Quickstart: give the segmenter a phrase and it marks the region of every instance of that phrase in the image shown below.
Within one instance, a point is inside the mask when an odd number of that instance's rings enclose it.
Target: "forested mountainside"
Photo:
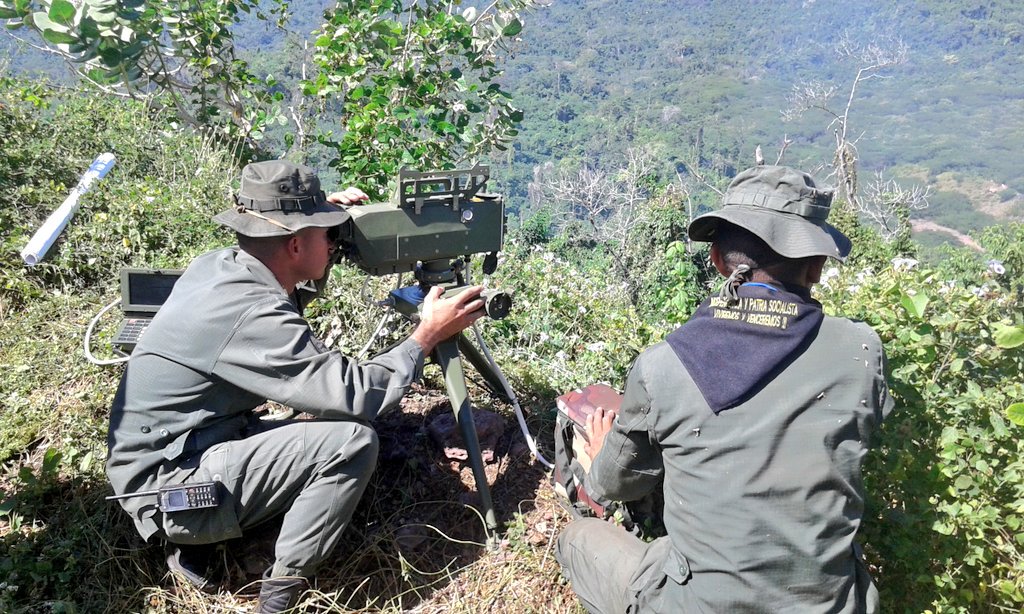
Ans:
[[[596,164],[620,154],[626,147],[653,144],[677,170],[697,162],[729,173],[750,163],[758,144],[773,161],[785,137],[793,141],[783,160],[807,168],[828,160],[835,145],[828,112],[813,109],[788,122],[782,116],[795,86],[817,80],[838,88],[829,108],[841,114],[858,70],[870,65],[869,61],[841,55],[835,47],[844,40],[852,47],[876,44],[891,53],[900,42],[906,45],[906,59],[858,85],[849,120],[866,174],[883,168],[894,175],[935,185],[932,216],[966,230],[985,219],[968,217],[969,203],[991,213],[1023,213],[1018,203],[1024,184],[1018,153],[1024,144],[1024,58],[1020,51],[1024,28],[1024,4],[1009,2],[834,2],[791,0],[776,2],[630,2],[626,0],[562,0],[530,17],[521,47],[506,72],[514,94],[527,113],[516,150],[514,177],[524,182],[532,166],[547,160],[581,159]]]
[[[702,1],[554,0],[525,15],[526,25],[505,67],[504,81],[525,116],[512,153],[493,160],[498,187],[509,195],[513,210],[524,205],[529,182],[538,164],[614,166],[628,147],[650,147],[663,162],[663,181],[692,166],[728,176],[751,162],[759,144],[771,162],[789,138],[783,162],[812,169],[830,161],[835,145],[833,112],[843,116],[857,73],[882,57],[900,56],[889,66],[868,72],[856,88],[848,115],[848,133],[858,149],[862,174],[884,171],[889,177],[932,186],[929,209],[915,214],[967,232],[992,223],[996,218],[1024,216],[1024,173],[1017,154],[1024,146],[1024,4],[1010,1],[829,2],[817,0],[743,1]],[[285,27],[250,16],[236,28],[236,42],[258,74],[278,77],[287,93],[300,77],[303,49],[321,23],[327,0],[291,1]],[[812,108],[786,118],[795,87],[819,83],[818,93],[835,88],[826,110]],[[5,37],[16,73],[29,72],[56,60]],[[328,111],[320,122],[328,127],[333,119]]]

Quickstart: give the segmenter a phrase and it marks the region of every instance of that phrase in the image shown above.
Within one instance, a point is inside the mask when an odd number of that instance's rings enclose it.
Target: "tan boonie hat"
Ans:
[[[217,214],[213,219],[243,235],[251,237],[264,237],[290,235],[305,227],[334,227],[349,220],[349,214],[339,206],[327,201],[315,171],[308,167],[283,160],[274,160],[247,164],[242,171],[240,190],[235,198],[236,206]]]
[[[719,221],[724,220],[743,228],[760,238],[779,255],[792,259],[824,255],[843,262],[850,252],[852,243],[844,234],[827,222],[833,195],[832,189],[817,187],[811,175],[783,166],[757,166],[739,173],[732,181],[723,198],[723,208],[697,217],[689,224],[688,235],[694,241],[713,241]]]

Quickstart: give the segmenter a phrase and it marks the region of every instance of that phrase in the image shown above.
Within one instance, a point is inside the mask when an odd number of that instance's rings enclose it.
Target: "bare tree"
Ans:
[[[621,248],[627,245],[629,229],[644,220],[647,214],[646,203],[650,195],[645,180],[654,170],[654,157],[648,149],[630,147],[621,166],[615,169],[605,170],[584,165],[574,170],[564,170],[552,176],[554,168],[551,164],[535,170],[535,177],[530,186],[531,201],[538,204],[542,199],[556,206],[555,218],[563,225],[575,220],[585,222],[591,230],[593,239],[602,242],[613,242]]]
[[[789,107],[782,112],[783,119],[788,121],[799,117],[809,110],[819,110],[832,118],[828,127],[832,129],[835,141],[835,151],[830,178],[834,178],[840,197],[856,210],[860,210],[857,173],[858,156],[857,143],[862,134],[853,137],[850,119],[858,88],[865,82],[874,79],[887,78],[886,70],[906,62],[908,49],[901,39],[894,38],[862,44],[855,41],[845,32],[835,46],[837,56],[855,61],[859,67],[846,93],[845,105],[840,108],[832,104],[840,89],[838,85],[817,81],[805,81],[795,85],[788,99]]]
[[[893,179],[885,180],[879,171],[865,190],[865,197],[859,201],[857,212],[872,222],[878,229],[885,240],[891,241],[910,234],[910,215],[912,211],[918,211],[927,208],[931,187],[916,185],[908,187],[901,186]]]
[[[632,230],[646,222],[651,214],[648,178],[655,172],[655,155],[647,148],[629,148],[619,168],[606,170],[583,165],[576,169],[556,171],[550,162],[534,169],[534,180],[529,187],[531,204],[536,207],[544,203],[553,206],[555,222],[564,228],[574,222],[583,222],[589,231],[589,238],[607,246],[618,275],[626,284],[631,300],[637,300],[641,282],[633,275],[628,260]]]
[[[685,203],[687,215],[686,220],[686,228],[694,220],[694,205],[693,198],[694,186],[693,184],[694,180],[693,176],[685,177],[677,171],[676,175],[678,183],[678,187],[674,186],[670,186],[678,192],[678,200]],[[686,237],[686,253],[691,254],[694,252],[693,245],[687,234]]]

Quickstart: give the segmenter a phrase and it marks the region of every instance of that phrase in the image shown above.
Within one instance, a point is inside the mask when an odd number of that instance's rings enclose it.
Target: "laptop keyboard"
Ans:
[[[112,343],[119,345],[132,345],[136,344],[143,333],[148,327],[152,318],[131,318],[124,321],[115,338]]]

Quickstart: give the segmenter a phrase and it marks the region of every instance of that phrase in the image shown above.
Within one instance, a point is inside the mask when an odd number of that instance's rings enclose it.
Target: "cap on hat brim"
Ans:
[[[774,251],[782,256],[793,259],[814,256],[825,256],[844,261],[852,249],[852,243],[841,231],[824,221],[810,221],[796,214],[782,212],[755,206],[729,205],[720,210],[704,214],[694,219],[688,227],[688,235],[693,241],[712,242],[718,225],[723,220],[745,229],[760,238]]]
[[[245,236],[254,237],[265,237],[290,235],[305,227],[315,227],[330,228],[344,223],[350,219],[349,213],[337,205],[330,203],[322,203],[313,208],[300,211],[293,211],[286,214],[278,212],[265,212],[261,214],[284,226],[279,226],[250,213],[239,211],[236,206],[219,213],[213,217],[215,221],[228,227]]]

